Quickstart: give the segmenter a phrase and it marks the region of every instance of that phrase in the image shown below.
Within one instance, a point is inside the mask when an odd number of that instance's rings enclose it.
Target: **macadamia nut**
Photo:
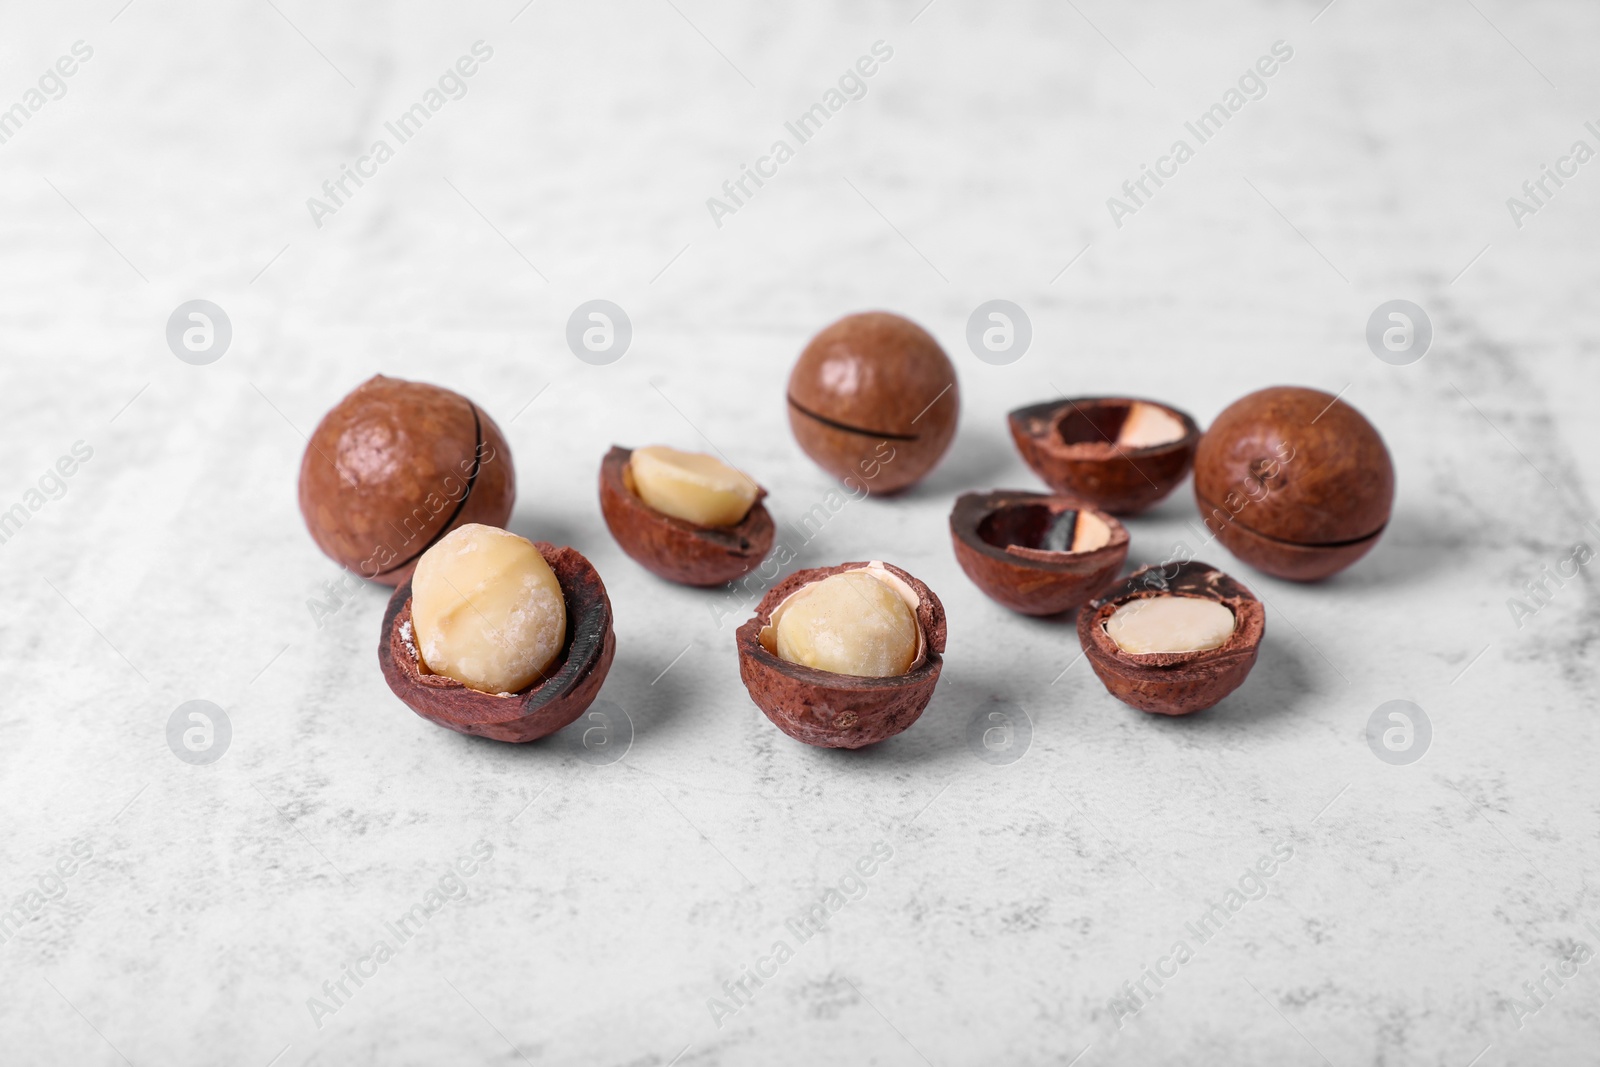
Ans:
[[[564,647],[567,623],[564,595],[552,570],[533,542],[495,527],[470,523],[451,532],[422,555],[412,579],[412,621],[418,655],[429,671],[454,679],[473,689],[490,693],[514,693],[528,686],[543,674]]]
[[[667,515],[702,526],[731,526],[740,522],[750,510],[758,496],[758,487],[750,477],[710,455],[681,451],[663,446],[650,446],[633,450],[628,469],[634,490],[648,506]]]
[[[1228,607],[1213,600],[1184,596],[1156,596],[1132,600],[1119,607],[1105,625],[1106,633],[1124,653],[1135,654],[1181,653],[1213,649],[1224,645],[1235,629],[1235,617]]]
[[[789,423],[798,445],[816,464],[854,490],[864,484],[876,495],[896,492],[917,482],[937,464],[955,437],[960,408],[960,389],[954,365],[932,335],[901,315],[876,311],[847,315],[820,331],[807,345],[791,371],[787,392]]]
[[[903,594],[868,568],[838,573],[802,588],[785,602],[775,620],[776,654],[783,660],[834,673],[867,677],[886,677],[906,674],[917,658],[920,640],[919,624]]]

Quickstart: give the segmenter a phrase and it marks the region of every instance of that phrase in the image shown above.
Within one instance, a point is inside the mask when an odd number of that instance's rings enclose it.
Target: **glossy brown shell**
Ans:
[[[1009,412],[1008,423],[1015,445],[1027,465],[1056,492],[1075,496],[1105,511],[1120,515],[1139,513],[1169,495],[1190,470],[1202,432],[1189,414],[1157,401],[1125,397],[1080,397],[1036,404]],[[1185,435],[1174,442],[1127,450],[1115,444],[1115,437],[1135,400],[1163,409],[1184,424]]]
[[[701,526],[663,513],[647,505],[634,490],[627,470],[632,450],[613,445],[602,461],[599,478],[599,495],[602,514],[614,538],[627,555],[653,573],[672,582],[701,587],[721,585],[745,575],[760,564],[773,545],[776,525],[762,502],[766,492],[759,488],[755,504],[738,524],[728,527]]]
[[[906,674],[883,678],[869,678],[818,670],[782,660],[760,644],[760,631],[769,623],[772,611],[792,593],[806,585],[838,573],[867,566],[865,561],[796,571],[766,593],[759,604],[754,617],[739,627],[736,637],[741,676],[753,701],[781,731],[802,742],[819,747],[855,749],[875,743],[906,730],[928,706],[940,674],[947,630],[943,604],[925,584],[898,567],[886,563],[884,568],[907,584],[920,599],[915,615],[924,635],[924,653]]]
[[[986,493],[967,493],[958,498],[948,521],[955,555],[964,572],[987,596],[1011,610],[1034,616],[1054,615],[1077,608],[1114,578],[1127,558],[1129,533],[1117,519],[1072,497],[1015,490],[999,490]],[[1075,553],[1044,550],[1017,542],[1038,541],[1038,531],[1053,517],[1067,511],[1090,511],[1109,526],[1111,539],[1099,549]]]
[[[494,695],[474,690],[451,678],[428,672],[416,653],[414,639],[410,639],[411,591],[409,579],[394,592],[386,610],[378,653],[383,674],[393,693],[421,717],[450,730],[506,742],[525,742],[544,737],[575,721],[596,698],[616,655],[611,606],[602,580],[587,559],[573,549],[536,541],[536,546],[550,565],[562,589],[568,620],[567,641],[542,680],[513,695]]]
[[[451,530],[470,522],[503,527],[513,512],[516,480],[509,447],[495,421],[465,397],[442,387],[378,375],[359,386],[324,416],[310,437],[302,462],[299,483],[299,506],[314,541],[330,558],[362,577],[395,587],[408,579],[421,553]]]
[[[1236,556],[1265,573],[1294,580],[1317,580],[1338,572],[1366,554],[1377,543],[1391,515],[1395,490],[1393,461],[1379,433],[1361,413],[1329,393],[1301,387],[1271,387],[1246,396],[1224,410],[1204,437],[1196,459],[1195,496],[1205,523]]]
[[[1077,624],[1080,643],[1095,673],[1114,697],[1143,711],[1179,716],[1212,707],[1240,686],[1256,662],[1266,623],[1262,603],[1238,582],[1209,564],[1192,561],[1143,567],[1109,591],[1087,603],[1080,611]],[[1184,653],[1133,655],[1122,651],[1104,630],[1104,624],[1122,604],[1138,599],[1171,594],[1201,597],[1225,604],[1233,613],[1237,624],[1227,643],[1215,649]]]
[[[808,343],[791,372],[787,395],[790,426],[798,444],[820,467],[852,486],[863,485],[873,493],[893,493],[918,481],[940,461],[954,436],[959,414],[959,391],[954,366],[935,339],[912,321],[884,311],[848,315],[822,330]]]

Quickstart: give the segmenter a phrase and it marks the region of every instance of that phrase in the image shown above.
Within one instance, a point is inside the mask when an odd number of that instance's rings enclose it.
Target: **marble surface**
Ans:
[[[1600,608],[1592,565],[1519,614],[1525,584],[1600,538],[1593,440],[1600,163],[1588,162],[1521,219],[1505,203],[1600,121],[1594,4],[1473,2],[971,3],[468,2],[459,4],[66,0],[0,9],[0,105],[28,111],[0,151],[0,507],[39,505],[0,547],[0,975],[0,1061],[21,1064],[1231,1064],[1542,1065],[1590,1062],[1600,1040],[1595,755]],[[1153,394],[1209,420],[1237,395],[1280,381],[1337,391],[1381,427],[1398,465],[1399,501],[1388,535],[1361,565],[1316,588],[1277,582],[1207,548],[1268,600],[1267,641],[1246,686],[1210,713],[1160,720],[1115,702],[1082,663],[1071,627],[1014,617],[980,596],[953,562],[944,517],[963,489],[1037,485],[1005,438],[1004,411],[1060,392]],[[958,362],[964,414],[952,454],[915,492],[843,507],[801,554],[805,565],[881,556],[927,580],[950,613],[948,664],[932,705],[912,730],[867,752],[813,751],[780,735],[745,697],[718,596],[661,584],[620,554],[598,517],[594,473],[612,442],[716,446],[767,484],[776,518],[791,524],[831,489],[783,426],[783,381],[806,337],[846,310],[891,307],[928,325]],[[304,533],[293,491],[305,434],[346,390],[378,371],[446,383],[478,400],[506,429],[521,476],[513,529],[587,552],[612,591],[619,651],[604,691],[626,754],[601,762],[571,732],[519,748],[459,737],[416,718],[385,687],[374,656],[385,590],[350,589]],[[1229,122],[1118,227],[1106,204],[1280,40],[1294,53]],[[705,204],[881,40],[893,56],[753,197],[717,221]],[[494,54],[331,215],[306,206],[480,40]],[[1366,347],[1367,316],[1395,297],[1426,308],[1435,339],[1420,363],[1389,366]],[[572,309],[600,297],[625,308],[635,336],[617,363],[581,363],[563,341]],[[1000,297],[1027,310],[1034,340],[1013,364],[981,363],[964,341],[972,309]],[[233,340],[211,365],[181,363],[164,335],[172,310],[197,297],[225,309]],[[1399,698],[1424,708],[1433,736],[1420,761],[1391,766],[1366,743],[1373,710]],[[207,766],[176,758],[167,723],[191,699],[224,709],[232,739]],[[1188,486],[1132,525],[1134,563],[1196,541]],[[1032,735],[1009,764],[981,760],[968,725],[997,706],[1024,717]],[[1247,894],[1208,937],[1190,929],[1242,882]],[[67,79],[44,76],[80,40],[93,52]]]

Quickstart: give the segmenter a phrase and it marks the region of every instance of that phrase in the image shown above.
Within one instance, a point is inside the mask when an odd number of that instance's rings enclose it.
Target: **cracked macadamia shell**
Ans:
[[[954,436],[959,414],[959,390],[953,364],[931,334],[906,318],[884,311],[851,314],[826,327],[809,342],[791,372],[787,394],[789,422],[796,441],[813,461],[852,488],[859,485],[874,493],[892,493],[916,483],[940,461]]]
[[[310,437],[301,465],[298,500],[310,534],[326,555],[358,575],[393,587],[406,580],[423,552],[450,530],[470,522],[504,527],[514,506],[516,480],[510,451],[498,426],[485,412],[463,396],[442,387],[378,375],[359,386],[324,416]]]
[[[1189,471],[1202,433],[1190,415],[1157,401],[1120,397],[1082,397],[1041,403],[1011,411],[1007,420],[1016,447],[1027,465],[1056,492],[1074,496],[1115,515],[1139,513],[1169,495]]]
[[[574,549],[535,541],[535,545],[556,576],[564,598],[567,626],[564,644],[539,681],[514,694],[493,694],[476,691],[453,679],[429,672],[418,656],[411,621],[411,590],[409,581],[396,588],[385,614],[378,653],[383,676],[397,697],[420,716],[449,730],[509,742],[527,742],[546,736],[575,721],[597,697],[615,655],[612,609],[605,587],[592,565]]]
[[[741,676],[753,701],[787,735],[812,746],[858,749],[898,734],[915,722],[930,701],[941,670],[947,625],[941,602],[924,583],[894,565],[871,560],[797,571],[769,590],[758,605],[755,616],[740,626],[736,634]],[[888,580],[912,608],[919,628],[919,649],[907,673],[877,678],[832,673],[785,661],[775,653],[775,623],[786,601],[803,587],[838,573],[871,567]]]
[[[1087,659],[1109,692],[1123,702],[1147,712],[1180,716],[1212,707],[1240,686],[1255,664],[1265,627],[1264,609],[1258,599],[1234,579],[1206,563],[1191,561],[1143,567],[1108,591],[1085,604],[1078,617],[1078,635]],[[1123,650],[1106,630],[1107,624],[1122,608],[1138,600],[1173,596],[1201,598],[1221,605],[1233,613],[1234,629],[1219,646],[1200,650],[1135,654]]]
[[[603,459],[599,477],[599,495],[602,514],[614,539],[628,556],[661,578],[691,586],[717,586],[741,577],[759,565],[775,543],[775,523],[762,502],[766,491],[759,488],[754,504],[739,522],[727,527],[701,526],[663,513],[647,505],[634,490],[628,468],[632,450],[614,445]]]
[[[1204,522],[1233,554],[1256,569],[1279,578],[1306,581],[1322,580],[1353,564],[1375,546],[1390,518],[1395,492],[1395,476],[1391,457],[1377,429],[1352,406],[1328,393],[1301,387],[1273,387],[1248,395],[1223,410],[1201,442],[1195,465],[1195,496]]]
[[[1118,520],[1072,497],[1015,490],[1000,490],[986,493],[967,493],[958,498],[948,520],[954,553],[965,574],[990,598],[1013,611],[1034,616],[1047,616],[1073,610],[1115,578],[1127,557],[1130,535]]]

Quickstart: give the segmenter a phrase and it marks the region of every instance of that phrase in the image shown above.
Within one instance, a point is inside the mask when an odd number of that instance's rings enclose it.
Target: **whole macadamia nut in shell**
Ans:
[[[939,462],[954,436],[959,413],[959,390],[953,365],[933,336],[906,318],[885,312],[851,314],[828,326],[810,341],[792,370],[787,393],[790,426],[800,447],[824,470],[851,485],[864,485],[870,492],[891,493],[915,484]]]
[[[299,504],[311,536],[327,556],[361,576],[393,587],[407,580],[423,552],[451,530],[468,523],[505,526],[515,501],[515,476],[510,450],[499,428],[486,412],[464,397],[443,387],[378,375],[362,384],[325,415],[312,434],[301,463]]]
[[[1329,577],[1360,559],[1376,544],[1390,518],[1395,492],[1395,475],[1391,457],[1377,429],[1353,407],[1329,393],[1302,387],[1271,387],[1243,397],[1224,410],[1202,437],[1195,461],[1195,494],[1204,522],[1233,554],[1267,575],[1309,582]]]

